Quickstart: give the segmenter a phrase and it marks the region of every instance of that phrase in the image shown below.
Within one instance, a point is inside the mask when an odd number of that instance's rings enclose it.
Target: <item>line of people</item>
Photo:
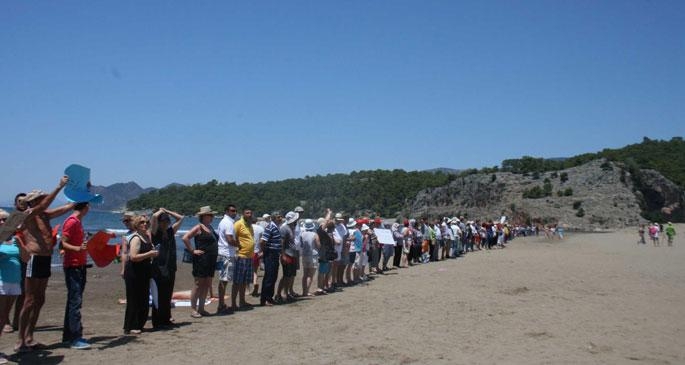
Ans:
[[[355,218],[329,210],[318,220],[303,219],[304,211],[300,206],[284,215],[277,211],[255,218],[250,208],[243,208],[240,215],[234,205],[228,204],[217,227],[213,226],[217,212],[205,205],[195,214],[199,222],[182,236],[185,253],[182,261],[192,263],[193,287],[190,293],[191,316],[197,318],[210,315],[205,306],[214,275],[218,273],[218,315],[252,309],[246,297],[248,288],[252,284],[252,296],[259,299],[259,306],[269,306],[291,302],[297,298],[329,294],[372,279],[390,269],[390,259],[394,268],[405,268],[416,264],[454,258],[474,249],[502,247],[513,234],[507,225],[492,222],[482,223],[455,218],[409,220],[385,226],[381,219]],[[87,275],[87,236],[81,223],[91,208],[88,202],[71,203],[52,209],[48,208],[69,180],[65,175],[51,193],[35,191],[15,197],[15,210],[24,212],[25,219],[10,240],[0,245],[0,328],[8,324],[10,308],[15,302],[18,309],[14,323],[19,334],[15,352],[27,352],[44,346],[34,339],[33,334],[45,297],[45,292],[51,273],[51,259],[54,248],[59,244],[62,255],[67,296],[62,341],[73,349],[86,349],[91,346],[82,335],[81,310]],[[127,288],[123,330],[125,334],[141,334],[149,318],[155,330],[174,326],[171,310],[177,267],[176,236],[185,216],[161,207],[150,215],[124,214],[122,222],[128,228],[121,245],[121,275]],[[62,225],[60,241],[49,220],[70,213]],[[390,241],[379,238],[377,229],[387,229],[391,235]],[[295,278],[301,269],[301,290],[295,290]],[[0,212],[0,225],[9,217],[5,212]],[[257,282],[260,266],[264,271],[262,282]],[[155,294],[150,315],[151,284]],[[7,359],[0,355],[0,363]]]

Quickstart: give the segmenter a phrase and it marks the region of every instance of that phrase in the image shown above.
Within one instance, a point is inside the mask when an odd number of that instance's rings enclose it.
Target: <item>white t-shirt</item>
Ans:
[[[235,257],[236,253],[236,247],[230,245],[226,239],[226,235],[232,235],[235,239],[234,228],[234,221],[229,215],[224,215],[218,226],[218,254],[224,256],[231,257]]]
[[[253,228],[254,240],[255,244],[254,245],[254,253],[259,253],[261,249],[260,246],[260,242],[262,235],[264,231],[264,227],[258,224],[253,224],[252,227]]]
[[[340,223],[341,224],[336,224],[334,232],[335,247],[336,253],[337,253],[339,258],[342,251],[342,246],[343,248],[344,241],[347,237],[347,229],[344,224]]]

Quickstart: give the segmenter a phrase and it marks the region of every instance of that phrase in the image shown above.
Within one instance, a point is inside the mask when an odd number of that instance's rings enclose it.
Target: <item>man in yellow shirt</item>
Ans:
[[[241,219],[234,223],[234,229],[235,239],[238,246],[237,248],[236,259],[234,267],[233,278],[231,301],[232,310],[243,310],[252,306],[245,301],[246,286],[252,282],[253,273],[252,264],[254,253],[254,232],[252,226],[252,210],[248,208],[244,208]],[[236,304],[236,297],[239,296],[239,308]]]

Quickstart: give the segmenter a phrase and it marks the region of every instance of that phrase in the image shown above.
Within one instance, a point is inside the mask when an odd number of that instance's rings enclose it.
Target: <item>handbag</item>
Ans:
[[[193,261],[193,256],[192,252],[191,252],[186,249],[184,249],[182,260],[183,263],[192,263]]]

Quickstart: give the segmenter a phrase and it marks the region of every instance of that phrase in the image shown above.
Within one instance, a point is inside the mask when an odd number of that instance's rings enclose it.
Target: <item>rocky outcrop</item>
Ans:
[[[113,211],[125,209],[127,201],[136,198],[144,193],[155,190],[154,188],[148,188],[144,189],[134,182],[130,182],[126,183],[117,183],[107,186],[91,186],[91,192],[102,195],[103,197],[103,204],[93,206],[93,208],[98,210]]]
[[[498,172],[490,174],[475,174],[457,178],[447,186],[421,191],[410,205],[408,214],[412,216],[445,216],[464,215],[474,219],[496,219],[505,214],[511,222],[524,224],[532,222],[564,224],[571,228],[582,230],[605,230],[637,225],[645,220],[641,214],[646,210],[668,211],[672,214],[682,214],[683,200],[683,189],[653,170],[641,171],[639,187],[624,167],[604,160],[596,160],[580,166],[560,171],[540,173],[539,175]],[[528,196],[537,191],[541,197],[524,199],[524,193]]]
[[[662,220],[683,221],[685,217],[685,195],[682,188],[666,178],[657,171],[653,170],[640,170],[640,177],[635,181],[637,197],[642,204],[642,209],[645,216],[653,220]]]

